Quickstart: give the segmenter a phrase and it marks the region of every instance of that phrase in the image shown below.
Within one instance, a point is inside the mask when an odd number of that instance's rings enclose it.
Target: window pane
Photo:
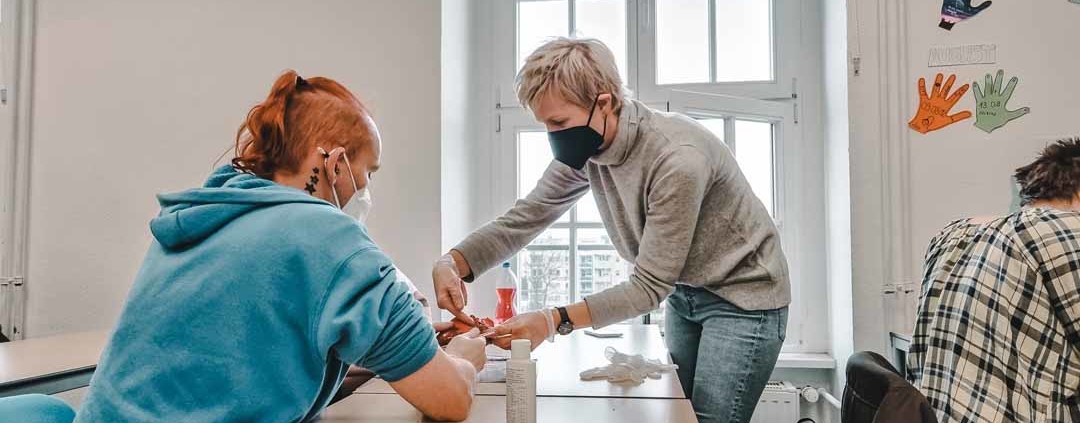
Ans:
[[[575,12],[575,36],[599,39],[613,52],[620,76],[625,85],[627,78],[626,0],[577,0]]]
[[[697,118],[697,121],[700,123],[716,136],[723,142],[725,133],[725,119],[721,118]]]
[[[569,282],[569,250],[559,251],[524,251],[517,255],[520,283],[520,287],[517,296],[517,309],[519,313],[546,307],[563,306],[570,303]]]
[[[756,195],[760,198],[771,215],[773,214],[773,127],[771,123],[751,121],[737,120],[735,124],[736,142],[735,146],[737,162]]]
[[[708,0],[658,0],[656,7],[657,84],[697,83],[710,81],[709,68]]]
[[[524,197],[534,188],[548,166],[552,162],[553,157],[547,137],[547,133],[543,131],[518,131],[518,188],[517,193],[519,198]],[[558,222],[569,222],[569,211],[559,218]]]
[[[609,246],[613,244],[605,228],[584,228],[582,229],[578,229],[577,234],[577,243],[580,245],[600,245]]]
[[[614,250],[588,250],[586,251],[578,251],[577,259],[578,263],[578,279],[577,300],[611,287],[617,284],[628,281],[630,270],[628,263],[620,258]]]
[[[569,246],[570,242],[570,237],[569,228],[550,228],[541,233],[538,237],[531,242],[530,245],[564,246]]]
[[[590,190],[586,195],[579,199],[576,205],[577,213],[577,218],[578,222],[596,223],[602,222],[595,198]]]
[[[567,36],[569,29],[568,4],[566,0],[546,0],[542,1],[524,1],[518,2],[517,17],[517,65],[515,72],[522,66],[526,58],[537,48],[552,37]]]
[[[771,0],[716,0],[716,61],[717,82],[764,81],[773,79],[772,46]]]

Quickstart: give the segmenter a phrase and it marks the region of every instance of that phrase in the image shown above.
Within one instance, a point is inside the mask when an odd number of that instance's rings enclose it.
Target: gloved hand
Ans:
[[[605,355],[611,364],[601,367],[585,370],[579,374],[580,380],[589,380],[606,379],[610,382],[631,382],[635,384],[641,384],[646,378],[659,379],[662,373],[676,370],[679,366],[672,364],[665,364],[656,359],[646,359],[641,354],[629,355],[620,352],[613,347],[609,346],[605,348]]]
[[[474,323],[471,317],[463,311],[468,301],[466,284],[458,273],[457,266],[451,254],[445,254],[433,265],[432,276],[438,307],[449,311],[460,320],[470,324]]]
[[[491,337],[494,344],[504,349],[510,349],[512,339],[528,339],[531,343],[531,347],[534,351],[544,340],[552,340],[555,332],[553,309],[543,309],[516,315],[502,324],[495,327],[495,332]]]
[[[953,115],[948,114],[952,108],[967,91],[970,86],[966,83],[950,96],[948,95],[957,76],[951,75],[942,87],[943,74],[938,73],[936,77],[932,92],[927,95],[924,78],[919,78],[918,85],[920,97],[919,106],[916,116],[909,123],[909,127],[923,134],[940,129],[951,124],[971,117],[971,111],[963,111]]]
[[[970,18],[976,15],[992,5],[992,1],[985,1],[976,6],[972,6],[972,0],[943,0],[943,4],[941,14],[941,19],[939,26],[944,29],[949,30],[957,23]]]
[[[453,338],[449,344],[445,347],[445,351],[448,355],[464,359],[472,364],[475,368],[477,372],[481,371],[486,363],[487,359],[485,349],[487,341],[483,338],[479,337],[479,330],[474,328],[470,331]]]
[[[1009,112],[1006,107],[1018,82],[1018,78],[1014,76],[1009,81],[1008,85],[1002,89],[1002,82],[1004,75],[1003,70],[998,70],[996,78],[992,80],[990,74],[985,75],[985,84],[986,88],[985,95],[976,80],[974,84],[974,92],[977,105],[975,126],[989,133],[1013,120],[1030,113],[1030,107],[1024,107]]]

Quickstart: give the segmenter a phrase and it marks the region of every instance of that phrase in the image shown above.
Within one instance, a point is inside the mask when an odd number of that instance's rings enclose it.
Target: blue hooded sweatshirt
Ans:
[[[150,224],[154,239],[90,385],[89,394],[76,418],[76,422],[306,422],[316,418],[336,392],[350,364],[364,366],[390,382],[402,379],[429,363],[438,349],[433,329],[390,261],[371,240],[365,228],[332,205],[299,190],[224,167],[217,169],[202,188],[158,196],[163,211]]]

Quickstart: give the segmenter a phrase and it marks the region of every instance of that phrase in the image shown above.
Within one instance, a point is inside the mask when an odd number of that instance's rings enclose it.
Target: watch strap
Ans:
[[[555,307],[558,312],[560,316],[560,320],[559,325],[563,323],[568,323],[572,324],[572,322],[570,321],[568,313],[565,307]]]

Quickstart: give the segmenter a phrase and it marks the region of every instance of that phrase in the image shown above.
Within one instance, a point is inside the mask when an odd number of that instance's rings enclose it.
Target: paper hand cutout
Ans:
[[[974,93],[977,105],[975,126],[984,131],[990,133],[1011,121],[1030,113],[1030,107],[1024,107],[1011,111],[1006,109],[1007,104],[1018,82],[1018,78],[1014,76],[1009,81],[1007,86],[1002,89],[1002,85],[1004,74],[1003,70],[998,70],[996,78],[992,80],[990,74],[985,75],[985,95],[978,82],[974,82]]]
[[[985,1],[975,6],[971,5],[972,0],[943,0],[941,15],[940,27],[947,30],[951,30],[953,26],[957,23],[970,18],[976,15],[992,5],[992,1]]]
[[[953,115],[948,114],[952,108],[966,92],[969,88],[968,84],[963,85],[950,96],[949,92],[952,88],[956,78],[955,74],[950,76],[942,86],[943,75],[939,73],[936,77],[931,94],[927,95],[924,77],[919,79],[918,84],[920,98],[918,110],[915,117],[909,123],[909,127],[923,134],[940,129],[959,121],[972,117],[971,111],[962,111]]]

